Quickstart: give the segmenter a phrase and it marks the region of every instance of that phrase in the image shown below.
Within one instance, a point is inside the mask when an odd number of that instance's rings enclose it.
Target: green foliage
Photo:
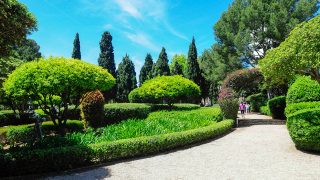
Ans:
[[[118,101],[123,102],[128,102],[128,96],[131,91],[137,87],[137,83],[136,76],[135,68],[133,63],[130,59],[128,55],[126,55],[123,59],[121,63],[119,64],[117,72],[117,97]]]
[[[35,134],[36,136],[34,129],[27,126],[21,126],[23,127],[9,128],[6,134],[6,138],[8,142],[9,142],[11,146],[13,146],[17,143],[27,143],[32,144],[36,137]]]
[[[182,76],[186,77],[187,71],[187,59],[185,55],[183,54],[176,54],[172,57],[171,62],[169,66],[170,68],[170,72],[173,72],[174,71],[174,67],[177,62],[182,68],[182,74],[178,74],[180,75],[184,75]]]
[[[176,61],[174,64],[172,71],[171,69],[172,75],[179,75],[183,76],[183,67]]]
[[[198,109],[201,107],[197,104],[174,104],[171,106],[169,106],[165,104],[151,104],[151,111],[169,110],[181,111],[184,110],[193,110]]]
[[[164,101],[170,106],[175,102],[184,99],[191,99],[200,95],[200,88],[196,84],[189,80],[180,76],[176,75],[177,76],[161,76],[147,81],[140,87],[130,92],[129,97],[130,102],[154,103],[158,103]]]
[[[75,59],[79,59],[80,61],[81,57],[80,44],[79,34],[77,32],[73,43],[73,47],[72,58]]]
[[[231,119],[236,120],[237,118],[237,117],[239,106],[238,97],[237,99],[236,95],[233,90],[228,88],[225,88],[221,90],[219,94],[218,103],[221,109],[222,114],[225,120],[226,119]]]
[[[105,124],[103,123],[104,119],[104,102],[105,104],[104,98],[102,94],[99,90],[95,90],[97,91],[92,91],[87,93],[83,95],[81,102],[80,109],[81,107],[81,116],[84,123],[85,128],[89,127],[98,128],[96,127],[101,127]]]
[[[291,114],[292,114],[300,110],[306,109],[310,109],[319,108],[320,106],[320,101],[315,101],[317,102],[307,102],[295,103],[287,105],[286,110],[285,108],[285,113],[287,117]]]
[[[155,64],[154,65],[152,69],[153,77],[162,76],[169,76],[170,74],[170,69],[168,63],[168,59],[166,51],[164,47],[162,47],[162,49],[159,55],[159,57]]]
[[[60,171],[87,165],[101,163],[114,160],[156,153],[175,148],[203,141],[212,138],[217,137],[230,131],[232,126],[233,121],[229,120],[226,120],[221,122],[212,124],[208,126],[187,131],[166,134],[130,139],[126,139],[110,142],[104,142],[96,144],[92,144],[88,146],[78,145],[63,147],[16,152],[14,153],[0,153],[0,164],[2,168],[0,174],[2,177],[12,175],[33,174],[54,171]]]
[[[283,1],[275,0],[249,0],[235,0],[214,26],[215,34],[218,43],[224,50],[221,55],[226,58],[226,61],[233,61],[235,58],[244,63],[252,66],[256,66],[259,60],[264,57],[268,49],[276,48],[282,42],[283,42],[290,32],[297,24],[310,19],[318,10],[318,0],[312,0],[308,1],[304,0],[281,0]],[[289,72],[291,71],[283,71],[274,67],[273,71]],[[308,37],[307,40],[312,38],[315,40],[320,38]],[[271,67],[266,66],[266,70]],[[304,41],[295,41],[298,42],[306,42]],[[304,44],[309,45],[309,42]],[[313,30],[309,29],[311,33]]]
[[[15,46],[19,44],[26,38],[27,34],[29,34],[37,29],[37,22],[35,18],[31,12],[29,12],[26,6],[16,0],[2,0],[0,3],[0,17],[1,21],[0,26],[1,31],[0,34],[0,58],[8,56]]]
[[[25,39],[20,45],[15,47],[13,53],[13,57],[20,60],[27,61],[31,61],[36,60],[42,57],[40,51],[39,53],[40,47],[36,42],[35,40],[29,39]]]
[[[197,51],[195,43],[195,39],[193,38],[191,43],[189,47],[188,55],[187,66],[187,72],[186,77],[194,82],[198,85],[200,86],[201,77],[201,73],[198,62],[197,55]]]
[[[290,87],[287,94],[287,104],[289,104],[303,102],[320,101],[320,84],[316,81],[310,79],[312,78],[304,76],[296,79],[296,80]]]
[[[25,114],[17,114],[15,113],[11,110],[2,110],[4,111],[0,111],[0,126],[16,125],[27,124],[34,123],[35,121],[36,120],[29,117]],[[34,111],[41,117],[46,118],[47,118],[47,116],[42,110],[38,109]]]
[[[250,95],[260,92],[260,88],[262,85],[263,81],[263,77],[261,73],[258,68],[254,68],[252,69],[244,69],[238,70],[229,74],[228,75],[224,81],[223,80],[222,88],[231,88],[237,93],[240,95],[245,96],[243,97]]]
[[[114,77],[116,77],[116,68],[114,60],[114,52],[112,44],[112,37],[110,33],[110,32],[107,31],[103,33],[102,36],[100,43],[100,49],[101,51],[99,55],[98,62],[99,66],[101,66],[105,69],[107,69],[110,74]]]
[[[259,94],[254,94],[247,97],[246,100],[246,101],[250,102],[251,108],[253,112],[259,112],[259,108],[262,106],[268,105],[267,104],[268,100],[266,95],[265,95],[261,93],[257,93]]]
[[[153,60],[151,55],[149,54],[148,53],[145,59],[145,62],[141,69],[139,77],[139,81],[140,85],[144,83],[147,80],[152,78],[152,74]]]
[[[31,98],[37,101],[43,111],[50,116],[54,123],[63,126],[66,121],[66,117],[68,110],[68,103],[73,103],[79,105],[78,101],[74,102],[70,100],[80,97],[86,92],[98,89],[103,90],[107,90],[115,84],[115,81],[111,74],[107,73],[103,68],[85,62],[61,57],[49,57],[51,58],[26,63],[22,65],[14,71],[4,83],[4,87],[6,94],[17,99],[26,99]],[[52,99],[55,96],[59,96],[62,102],[56,105]],[[53,107],[58,108],[58,111],[48,110]]]
[[[259,112],[260,110],[260,114],[261,112],[264,116],[265,115],[271,116],[271,114],[270,110],[268,106],[261,106]]]
[[[105,104],[104,107],[104,113],[106,124],[115,123],[117,123],[124,120],[131,119],[145,119],[151,111],[151,107],[145,104],[129,103],[114,103],[110,104]]]
[[[286,97],[284,96],[279,96],[274,98],[273,98],[268,101],[268,107],[272,116],[273,119],[286,119],[284,112],[286,107]]]
[[[306,22],[300,24],[295,27],[292,31],[288,37],[280,46],[269,51],[266,56],[259,64],[262,72],[266,79],[270,80],[273,84],[281,84],[294,79],[297,74],[301,74],[303,75],[308,74],[314,79],[320,82],[319,68],[320,66],[320,56],[319,52],[320,42],[320,14],[312,19]]]
[[[298,111],[288,116],[287,125],[288,130],[291,137],[296,146],[300,149],[310,151],[320,151],[320,117],[320,109],[318,108],[316,109],[306,109]]]

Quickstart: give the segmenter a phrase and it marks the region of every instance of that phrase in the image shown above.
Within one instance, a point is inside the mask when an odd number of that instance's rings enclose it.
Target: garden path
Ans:
[[[265,125],[254,125],[241,127],[236,129],[232,132],[218,139],[205,142],[185,149],[177,150],[153,156],[118,162],[108,165],[57,176],[49,177],[49,179],[101,179],[105,178],[116,179],[144,179],[148,180],[157,179],[247,179],[320,179],[320,155],[310,154],[297,150],[290,138],[285,125]],[[247,115],[246,118],[256,119],[257,115]]]

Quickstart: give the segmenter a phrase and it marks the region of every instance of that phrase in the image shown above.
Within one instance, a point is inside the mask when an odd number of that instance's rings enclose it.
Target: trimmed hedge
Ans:
[[[298,78],[297,79],[290,87],[287,94],[287,104],[291,104],[295,103],[306,102],[320,101],[320,85],[317,81],[313,80],[311,80],[311,78],[307,76],[303,76]]]
[[[168,110],[175,110],[179,111],[186,110],[193,110],[198,109],[201,107],[197,104],[175,104],[171,107],[167,106],[169,105],[163,104],[150,104],[152,113],[153,111]]]
[[[85,128],[91,127],[96,128],[105,126],[104,125],[104,108],[105,100],[103,94],[98,90],[94,91],[88,92],[87,93],[83,95],[80,106],[81,112],[81,117],[84,124]]]
[[[309,109],[320,108],[320,101],[315,101],[317,102],[304,102],[291,104],[287,105],[287,106],[285,110],[286,117],[287,116],[288,116],[293,113],[297,112],[297,111],[305,109]]]
[[[257,93],[259,94],[254,94],[247,97],[246,100],[246,101],[250,102],[251,107],[251,111],[254,112],[259,112],[259,108],[262,106],[268,105],[267,104],[268,100],[267,96],[261,93]]]
[[[288,130],[291,137],[297,148],[304,150],[311,151],[320,151],[320,108],[315,108],[317,109],[308,109],[300,110],[288,116],[287,125]]]
[[[265,115],[271,116],[271,114],[270,110],[268,106],[261,106],[260,109],[260,113],[264,114]]]
[[[115,123],[117,123],[123,120],[130,119],[145,119],[151,111],[151,107],[150,106],[145,104],[131,103],[113,103],[111,104],[105,104],[104,107],[105,118],[106,124]]]
[[[286,103],[286,97],[284,96],[279,96],[269,100],[268,103],[268,107],[270,111],[272,118],[277,119],[286,119],[284,112],[285,111]]]
[[[110,142],[106,142],[84,146],[78,145],[74,146],[37,150],[8,153],[0,150],[0,165],[2,168],[0,172],[1,176],[19,175],[35,173],[40,173],[65,170],[92,164],[96,164],[113,160],[155,153],[183,146],[202,141],[207,139],[216,137],[230,131],[234,121],[232,120],[225,120],[206,127],[181,132],[152,136],[121,140]]]

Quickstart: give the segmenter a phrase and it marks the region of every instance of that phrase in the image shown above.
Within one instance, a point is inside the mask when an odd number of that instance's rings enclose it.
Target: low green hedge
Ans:
[[[261,106],[260,109],[260,113],[264,114],[265,115],[271,116],[271,114],[270,110],[268,106]]]
[[[290,116],[289,115],[296,112],[300,110],[307,109],[319,108],[320,106],[320,101],[317,101],[313,102],[304,102],[291,104],[287,105],[287,106],[285,110],[285,112],[286,116]]]
[[[2,168],[0,172],[1,176],[19,175],[35,173],[40,173],[65,170],[92,164],[96,164],[113,160],[155,153],[183,146],[202,141],[207,139],[216,137],[230,131],[234,122],[233,120],[225,120],[215,124],[201,128],[181,132],[159,135],[114,141],[110,142],[104,142],[97,144],[93,144],[86,146],[78,145],[74,146],[45,149],[7,153],[0,151],[0,165]]]
[[[151,111],[151,107],[150,106],[145,104],[131,103],[113,103],[111,104],[106,104],[104,105],[105,117],[106,124],[115,123],[117,123],[123,120],[130,119],[145,119]]]
[[[287,125],[288,130],[291,137],[297,148],[304,150],[311,151],[320,151],[320,108],[315,108],[317,109],[308,109],[300,110],[288,116]]]
[[[151,111],[169,110],[192,110],[199,109],[200,107],[199,105],[195,104],[175,104],[171,107],[167,106],[169,105],[163,104],[150,104],[151,108]]]
[[[286,103],[286,97],[284,96],[279,96],[274,98],[273,98],[268,101],[268,107],[270,111],[272,118],[277,119],[286,119],[284,112],[285,111]]]

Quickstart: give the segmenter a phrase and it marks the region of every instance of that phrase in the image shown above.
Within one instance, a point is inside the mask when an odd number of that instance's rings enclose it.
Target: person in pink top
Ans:
[[[245,105],[242,101],[239,106],[239,108],[241,112],[241,114],[244,114],[245,112]]]

